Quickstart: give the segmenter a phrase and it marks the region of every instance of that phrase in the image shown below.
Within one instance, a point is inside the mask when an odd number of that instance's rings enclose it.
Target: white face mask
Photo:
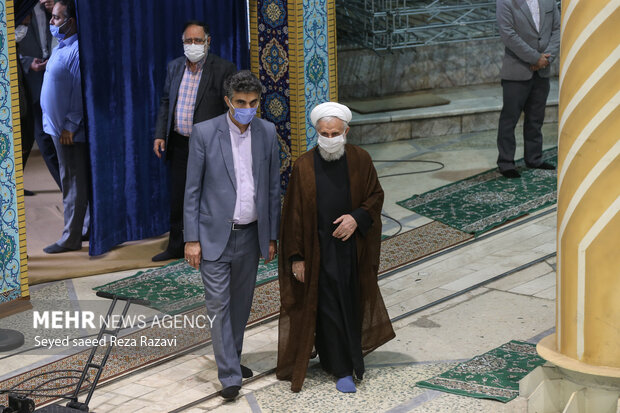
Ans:
[[[184,53],[187,58],[190,62],[195,63],[199,61],[205,57],[206,53],[206,45],[190,44],[184,44]]]
[[[345,135],[343,134],[332,138],[328,138],[323,136],[319,134],[318,137],[318,145],[324,150],[329,153],[335,153],[342,149],[345,143]]]
[[[26,35],[28,31],[28,26],[24,25],[19,25],[15,28],[15,32],[16,42],[20,42]]]

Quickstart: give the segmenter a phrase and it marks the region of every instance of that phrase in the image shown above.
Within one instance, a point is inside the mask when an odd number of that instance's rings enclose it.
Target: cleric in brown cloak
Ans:
[[[381,212],[384,196],[369,154],[359,147],[345,143],[345,137],[352,114],[346,106],[331,101],[317,106],[311,113],[311,119],[319,135],[318,146],[304,154],[295,162],[284,202],[281,224],[279,264],[279,278],[281,299],[277,372],[278,379],[292,381],[291,391],[300,392],[314,345],[317,350],[322,367],[337,378],[337,390],[344,392],[356,392],[352,376],[362,379],[364,371],[363,356],[395,337],[377,282],[381,235]]]

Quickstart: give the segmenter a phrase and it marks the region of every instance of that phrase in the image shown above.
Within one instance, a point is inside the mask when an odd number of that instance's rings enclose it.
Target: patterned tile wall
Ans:
[[[287,0],[258,0],[252,5],[257,12],[255,21],[252,25],[253,33],[258,44],[252,43],[253,58],[259,61],[252,61],[252,66],[264,86],[263,96],[261,102],[261,114],[263,118],[274,123],[278,134],[281,150],[281,185],[283,192],[288,184],[288,177],[290,173],[291,161],[290,147],[291,143],[290,102],[289,61],[289,40],[287,4]]]
[[[281,147],[281,184],[284,192],[287,185],[292,163],[296,158],[316,144],[316,133],[311,125],[309,116],[311,109],[319,103],[337,98],[337,76],[335,40],[335,0],[252,0],[250,4],[252,69],[259,77],[264,86],[263,98],[261,104],[262,117],[276,124]]]
[[[22,172],[21,155],[21,139],[19,125],[16,121],[19,114],[19,107],[17,87],[16,56],[14,37],[13,10],[12,0],[0,0],[0,196],[0,267],[2,274],[0,281],[0,304],[28,295],[26,272],[26,266],[22,267],[22,256],[25,264],[25,226],[23,220]]]
[[[305,84],[306,134],[306,147],[311,148],[316,145],[317,139],[316,132],[310,121],[310,112],[316,105],[330,100],[329,77],[328,30],[327,0],[303,0],[304,41],[303,46],[304,50]]]

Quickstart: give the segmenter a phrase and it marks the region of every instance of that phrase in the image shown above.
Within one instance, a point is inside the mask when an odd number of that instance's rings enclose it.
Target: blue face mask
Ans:
[[[70,20],[66,20],[61,26],[56,26],[52,24],[50,24],[50,31],[53,37],[54,37],[60,41],[65,39],[65,33],[60,33],[60,29],[64,26],[67,24],[66,23]]]
[[[250,124],[257,112],[257,108],[235,108],[231,104],[234,110],[233,118],[239,122],[240,124],[245,125]]]

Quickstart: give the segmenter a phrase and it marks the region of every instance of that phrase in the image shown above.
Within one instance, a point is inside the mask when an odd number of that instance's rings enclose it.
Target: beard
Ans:
[[[324,160],[329,162],[339,160],[344,155],[345,151],[346,138],[343,144],[336,152],[332,153],[328,152],[318,145],[317,146],[320,155]]]

